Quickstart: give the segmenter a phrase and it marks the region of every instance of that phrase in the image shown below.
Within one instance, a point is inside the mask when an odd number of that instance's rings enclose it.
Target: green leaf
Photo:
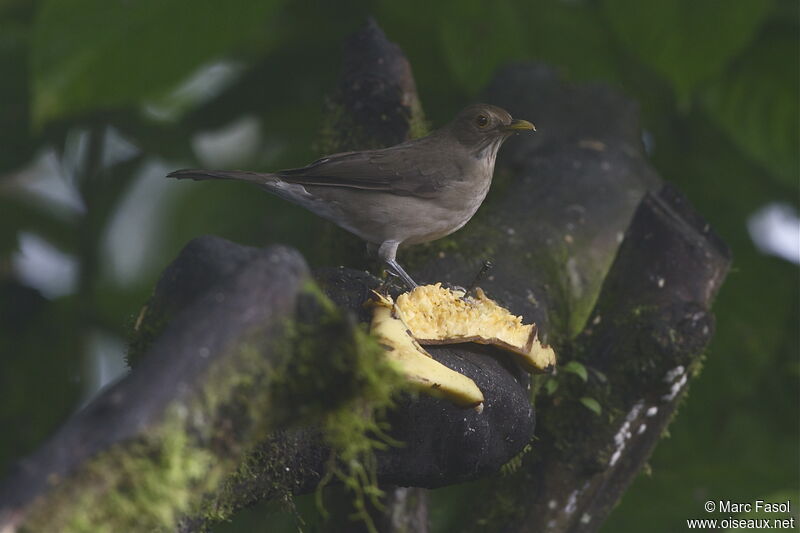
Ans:
[[[558,381],[555,379],[550,378],[545,382],[544,387],[545,391],[547,395],[552,395],[558,388]]]
[[[603,8],[612,28],[619,40],[628,50],[671,82],[681,100],[686,101],[691,92],[699,83],[715,78],[724,68],[751,40],[763,22],[773,3],[767,0],[752,0],[732,2],[721,2],[713,0],[675,0],[655,2],[644,2],[640,0],[604,0]]]
[[[571,361],[565,365],[560,369],[566,372],[572,373],[578,376],[585,382],[588,380],[588,374],[586,369],[584,365],[576,361]]]
[[[797,31],[775,29],[765,33],[722,78],[703,93],[702,103],[709,116],[729,137],[738,147],[789,186],[797,188],[798,182],[800,133],[798,127],[800,85],[797,80],[800,75],[797,57]]]
[[[598,401],[593,398],[589,397],[583,397],[579,400],[584,406],[599,416],[602,412],[602,408]]]
[[[133,104],[145,98],[159,96],[202,64],[242,48],[268,36],[267,21],[282,0],[230,0],[226,2],[207,0],[71,0],[45,0],[35,22],[31,63],[33,84],[33,117],[36,124],[70,115]]]

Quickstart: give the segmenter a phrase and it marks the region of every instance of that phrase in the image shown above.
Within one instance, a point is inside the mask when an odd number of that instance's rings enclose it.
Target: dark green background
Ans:
[[[501,0],[292,2],[288,0],[72,0],[0,0],[0,470],[32,449],[84,400],[96,371],[87,355],[92,338],[125,339],[159,272],[191,237],[210,232],[247,244],[288,243],[306,252],[311,262],[320,225],[303,212],[243,186],[213,183],[173,184],[153,197],[134,197],[142,207],[161,212],[154,241],[124,243],[143,258],[134,275],[122,281],[109,272],[104,242],[112,221],[146,166],[157,162],[167,169],[199,164],[190,140],[195,133],[224,127],[248,114],[261,127],[260,148],[230,166],[271,169],[302,165],[319,155],[314,148],[326,94],[336,83],[342,39],[372,14],[412,63],[424,109],[433,125],[440,125],[477,96],[498,67],[515,60],[542,60],[560,69],[568,80],[609,82],[641,104],[644,127],[652,140],[652,161],[663,177],[681,188],[734,251],[734,265],[714,307],[719,323],[703,372],[651,461],[652,473],[639,477],[612,515],[604,531],[682,531],[684,518],[703,518],[702,502],[709,499],[800,501],[798,265],[759,253],[747,235],[746,218],[768,202],[783,202],[798,207],[798,3],[790,0],[554,1]],[[81,131],[89,132],[88,169],[65,173],[87,205],[86,212],[66,214],[18,190],[34,173],[22,171],[47,147],[68,158]],[[19,284],[13,265],[21,231],[35,233],[79,261],[77,288],[72,294],[49,300]],[[234,60],[239,74],[213,98],[194,101],[171,92],[201,66],[217,60]],[[99,139],[109,124],[142,151],[138,157],[100,172],[92,162],[91,139]],[[439,530],[446,531],[453,507],[433,510]],[[144,110],[147,103],[169,110],[169,118],[156,119]],[[458,506],[456,497],[437,499]]]

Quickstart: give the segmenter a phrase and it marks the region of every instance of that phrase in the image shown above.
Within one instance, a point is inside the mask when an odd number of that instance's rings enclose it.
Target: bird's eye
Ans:
[[[489,121],[488,117],[482,114],[477,116],[476,121],[475,120],[476,124],[479,128],[484,128],[488,125]]]

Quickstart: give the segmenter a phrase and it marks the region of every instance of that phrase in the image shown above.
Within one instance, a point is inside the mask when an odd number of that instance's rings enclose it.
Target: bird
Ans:
[[[303,207],[363,239],[393,274],[401,279],[410,291],[418,285],[396,260],[398,247],[433,241],[457,231],[471,219],[487,195],[491,184],[497,152],[506,139],[517,132],[536,131],[532,122],[513,118],[507,111],[497,106],[479,103],[466,107],[449,123],[425,136],[382,149],[338,153],[323,157],[304,167],[268,173],[234,170],[181,169],[167,174],[170,178],[199,180],[218,179],[250,182],[283,199]]]

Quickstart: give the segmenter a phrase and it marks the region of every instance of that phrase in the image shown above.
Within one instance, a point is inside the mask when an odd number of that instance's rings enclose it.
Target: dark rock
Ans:
[[[337,93],[333,98],[335,105],[344,106],[343,113],[335,114],[339,121],[332,126],[340,137],[349,137],[360,146],[342,146],[341,149],[364,149],[368,147],[386,147],[408,140],[416,132],[412,131],[415,121],[422,121],[420,105],[410,64],[398,45],[389,41],[374,19],[370,18],[364,26],[346,40],[344,54],[344,63]],[[360,131],[354,136],[348,129],[356,128]]]

